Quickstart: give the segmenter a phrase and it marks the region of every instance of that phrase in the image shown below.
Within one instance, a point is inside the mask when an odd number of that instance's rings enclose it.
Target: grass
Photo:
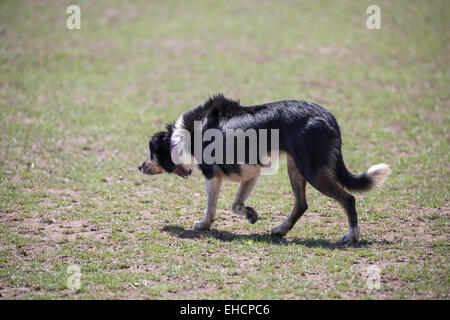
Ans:
[[[65,29],[67,1],[42,1],[1,1],[0,10],[0,298],[31,299],[143,298],[148,299],[449,299],[449,291],[449,71],[449,14],[446,1],[378,1],[382,14],[382,29],[370,31],[364,26],[370,1],[200,1],[190,2],[144,1],[77,1],[82,13],[81,30]],[[260,220],[253,226],[229,210],[238,185],[226,182],[219,200],[217,220],[211,232],[193,232],[193,222],[200,219],[205,206],[204,182],[198,173],[186,181],[172,174],[149,178],[138,173],[137,167],[147,156],[147,138],[184,111],[219,91],[248,105],[285,99],[302,99],[317,102],[336,114],[343,132],[345,163],[355,172],[362,172],[374,163],[387,162],[394,168],[383,189],[356,196],[361,230],[361,244],[347,247],[337,241],[347,230],[345,215],[336,203],[307,187],[309,209],[284,240],[271,239],[268,232],[289,214],[293,201],[284,162],[277,175],[263,178],[248,203],[259,212]],[[371,264],[381,268],[381,288],[368,289],[364,274]],[[81,289],[67,289],[68,266],[75,264],[81,268]]]

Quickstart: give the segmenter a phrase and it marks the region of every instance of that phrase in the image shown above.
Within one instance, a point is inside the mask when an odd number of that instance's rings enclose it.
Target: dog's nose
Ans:
[[[142,171],[142,165],[140,165],[139,167],[138,165],[138,169],[141,173]]]

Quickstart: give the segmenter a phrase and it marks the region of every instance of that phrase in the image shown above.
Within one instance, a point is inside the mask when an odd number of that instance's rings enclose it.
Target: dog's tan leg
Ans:
[[[313,182],[313,186],[317,188],[321,192],[326,195],[338,201],[345,211],[347,215],[349,226],[349,232],[342,237],[340,241],[347,242],[352,242],[357,243],[359,240],[359,236],[360,234],[358,224],[357,214],[355,206],[355,198],[341,187],[336,181],[334,175],[330,169],[323,169],[317,173],[315,178]]]
[[[357,216],[355,205],[355,199],[356,198],[342,188],[336,180],[336,178],[332,168],[322,168],[316,172],[314,179],[308,182],[325,195],[336,200],[344,209],[347,216],[349,228],[348,233],[343,236],[341,240],[344,242],[358,242],[359,238],[358,215]]]
[[[209,230],[212,224],[215,219],[218,196],[220,191],[220,187],[222,183],[222,177],[215,177],[211,179],[206,179],[207,199],[207,205],[205,211],[204,217],[201,221],[197,221],[194,226],[194,230]]]
[[[259,178],[260,177],[255,177],[248,180],[244,181],[240,183],[239,188],[234,201],[232,205],[232,211],[237,214],[241,215],[247,218],[249,222],[253,224],[258,220],[258,216],[256,211],[251,207],[245,207],[245,201],[247,200],[255,186]]]
[[[301,175],[296,166],[292,158],[287,154],[287,165],[290,182],[295,196],[295,203],[291,213],[280,225],[272,229],[271,232],[273,235],[280,236],[284,236],[292,229],[294,225],[307,209],[308,208],[306,200],[305,190],[306,186],[306,182],[305,178]]]

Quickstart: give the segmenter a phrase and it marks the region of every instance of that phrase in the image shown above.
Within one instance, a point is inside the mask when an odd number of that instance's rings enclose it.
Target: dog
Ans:
[[[340,128],[334,115],[326,109],[314,103],[300,100],[288,100],[252,106],[244,106],[237,101],[226,98],[221,93],[211,97],[204,103],[184,113],[174,122],[166,125],[166,130],[155,133],[149,140],[150,155],[138,168],[140,172],[149,175],[165,173],[174,173],[186,179],[194,169],[200,171],[206,179],[207,202],[203,219],[194,223],[194,230],[209,230],[215,219],[219,191],[223,180],[228,179],[241,182],[232,205],[232,211],[247,218],[253,225],[258,219],[258,213],[251,207],[245,204],[268,162],[261,161],[277,152],[286,154],[288,175],[295,198],[294,206],[290,214],[282,223],[271,230],[273,236],[284,237],[308,208],[305,192],[307,182],[325,195],[334,199],[342,206],[348,217],[349,231],[340,240],[345,243],[358,243],[360,235],[354,196],[348,191],[367,191],[382,184],[391,172],[389,165],[383,163],[372,166],[363,174],[355,175],[348,170],[344,162],[341,150],[342,143]],[[240,130],[241,133],[251,129],[259,131],[256,135],[257,143],[250,144],[249,139],[245,139],[244,157],[239,162],[235,153],[228,162],[214,161],[207,163],[199,161],[194,151],[205,152],[213,142],[222,142],[214,153],[224,152],[225,157],[237,147],[223,148],[233,139],[226,134],[231,130]],[[264,154],[258,156],[255,162],[249,162],[249,152],[256,144],[258,150],[266,148]],[[268,131],[278,132],[278,143],[263,141],[262,134]],[[209,130],[218,133],[223,133],[222,137],[199,142],[199,138]],[[180,157],[180,149],[189,151]]]

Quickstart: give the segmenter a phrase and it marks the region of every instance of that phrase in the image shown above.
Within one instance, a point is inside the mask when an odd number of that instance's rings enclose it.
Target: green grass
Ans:
[[[65,10],[71,1],[0,1],[0,298],[27,299],[145,298],[150,299],[209,298],[228,299],[449,299],[449,109],[449,11],[446,1],[378,1],[382,14],[382,29],[370,31],[365,27],[366,9],[372,1],[204,1],[174,2],[141,0],[128,3],[117,1],[76,1],[82,12],[81,31],[65,29]],[[356,196],[361,230],[361,244],[347,247],[337,241],[347,230],[345,215],[337,203],[307,187],[309,209],[284,240],[271,239],[268,232],[288,215],[294,202],[284,162],[276,176],[262,178],[248,203],[259,212],[260,220],[253,226],[229,210],[238,185],[228,182],[223,186],[213,231],[193,232],[193,222],[201,218],[205,205],[204,181],[198,173],[186,181],[174,175],[147,177],[138,173],[137,167],[147,156],[147,138],[186,110],[199,104],[218,91],[247,105],[286,99],[302,99],[317,102],[335,113],[342,128],[344,159],[353,172],[362,172],[374,163],[387,162],[394,168],[383,189]],[[81,267],[81,289],[73,291],[66,288],[67,267],[74,264]],[[371,264],[381,268],[381,288],[373,291],[367,287],[364,273]]]

